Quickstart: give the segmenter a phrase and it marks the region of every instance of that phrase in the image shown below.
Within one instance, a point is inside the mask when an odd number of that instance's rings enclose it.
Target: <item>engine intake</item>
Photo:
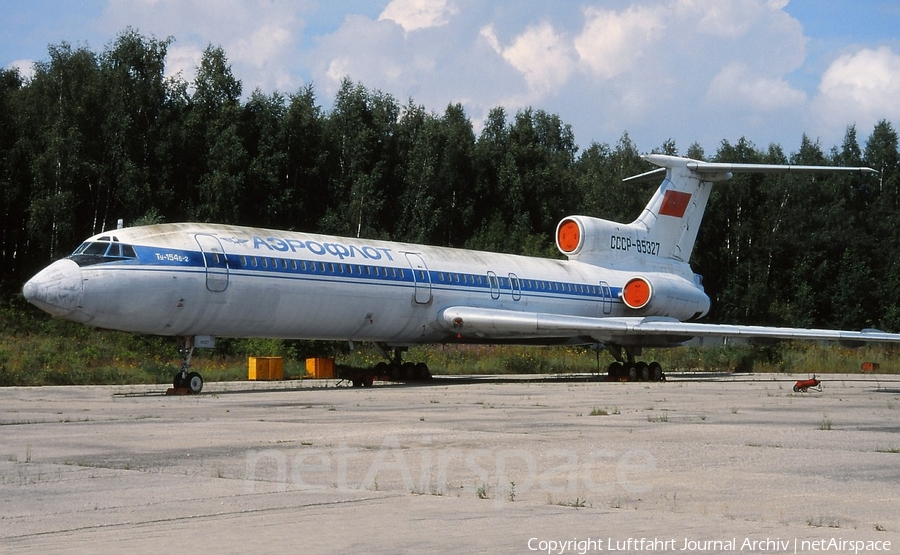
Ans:
[[[584,230],[582,225],[579,221],[572,218],[565,218],[558,224],[556,236],[557,246],[562,253],[567,255],[576,254],[580,251],[584,243]]]
[[[643,308],[649,303],[653,295],[652,287],[649,281],[642,277],[634,277],[629,280],[622,289],[622,299],[626,306],[635,310]]]
[[[676,318],[680,320],[687,320],[701,317],[707,313],[710,307],[710,300],[700,287],[677,276],[666,274],[649,274],[631,277],[622,288],[620,296],[622,301],[629,309],[640,312],[642,316],[660,316]]]

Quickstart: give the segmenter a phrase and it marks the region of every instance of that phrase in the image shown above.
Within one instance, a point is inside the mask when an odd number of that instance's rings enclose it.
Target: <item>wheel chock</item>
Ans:
[[[193,391],[186,387],[181,387],[177,388],[173,387],[166,390],[166,395],[191,395]]]

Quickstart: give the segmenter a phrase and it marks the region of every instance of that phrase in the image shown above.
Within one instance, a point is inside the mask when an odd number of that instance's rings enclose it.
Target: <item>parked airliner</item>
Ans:
[[[394,350],[390,369],[406,378],[428,376],[427,366],[400,363],[400,350],[413,344],[442,343],[601,344],[614,356],[609,375],[656,381],[663,376],[659,363],[635,360],[643,348],[675,346],[696,337],[791,338],[822,340],[900,342],[900,335],[873,330],[854,331],[712,324],[698,322],[710,309],[710,300],[689,262],[712,184],[731,178],[734,172],[875,172],[867,168],[711,163],[653,153],[643,158],[660,167],[626,181],[663,180],[639,218],[627,225],[585,216],[568,216],[558,224],[555,243],[567,261],[440,247],[213,224],[177,223],[118,229],[90,237],[69,256],[51,264],[26,283],[23,292],[28,301],[55,316],[101,328],[177,337],[184,362],[173,383],[199,393],[203,377],[189,369],[192,349],[218,337],[254,337],[366,341]]]

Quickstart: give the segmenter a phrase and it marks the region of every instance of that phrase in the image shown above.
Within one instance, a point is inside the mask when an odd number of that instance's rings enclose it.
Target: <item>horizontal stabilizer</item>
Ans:
[[[644,160],[661,167],[627,179],[624,181],[643,181],[662,174],[667,169],[682,167],[701,176],[740,173],[858,173],[862,174],[879,172],[871,168],[864,167],[822,166],[800,165],[760,164],[728,163],[707,162],[673,156],[658,154],[643,155]]]

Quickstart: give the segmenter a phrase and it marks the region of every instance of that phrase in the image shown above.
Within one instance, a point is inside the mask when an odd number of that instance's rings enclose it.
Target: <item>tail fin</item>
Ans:
[[[630,224],[621,224],[600,219],[574,215],[565,219],[557,227],[557,245],[560,251],[574,259],[592,263],[605,263],[613,266],[630,265],[638,258],[665,258],[685,263],[689,262],[708,200],[712,183],[729,179],[736,173],[843,172],[876,173],[874,169],[861,167],[800,166],[784,165],[710,163],[684,158],[659,154],[650,154],[642,157],[661,168],[626,179],[625,182],[643,182],[664,175],[663,181],[638,218]]]

